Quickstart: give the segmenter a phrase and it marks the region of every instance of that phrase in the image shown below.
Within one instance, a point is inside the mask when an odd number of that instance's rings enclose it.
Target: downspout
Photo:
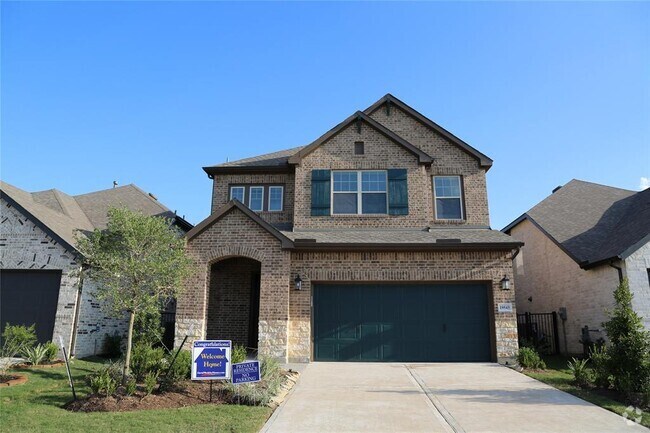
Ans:
[[[623,272],[622,268],[613,264],[613,262],[611,262],[610,261],[609,266],[617,270],[618,273],[619,283],[623,281]]]
[[[70,353],[70,357],[74,357],[76,352],[76,345],[77,333],[82,296],[84,277],[84,270],[87,268],[86,265],[82,265],[79,280],[79,285],[76,297],[75,308],[75,312],[72,329],[71,344]]]

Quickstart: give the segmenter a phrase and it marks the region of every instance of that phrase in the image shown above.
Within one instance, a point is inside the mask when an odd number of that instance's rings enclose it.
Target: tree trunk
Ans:
[[[125,361],[123,369],[122,385],[126,384],[127,378],[128,378],[132,346],[132,336],[133,332],[134,322],[135,315],[133,311],[130,311],[129,316],[129,324],[127,338],[126,350]]]

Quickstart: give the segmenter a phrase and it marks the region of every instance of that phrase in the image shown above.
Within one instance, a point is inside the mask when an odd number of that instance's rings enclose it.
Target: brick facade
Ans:
[[[645,328],[650,331],[650,242],[648,242],[625,259],[623,268],[624,274],[628,279],[631,291],[633,295],[633,307],[638,314],[643,318]]]
[[[76,261],[75,254],[65,248],[41,229],[31,220],[4,200],[0,200],[0,270],[39,270],[60,270],[62,274],[52,340],[58,343],[59,335],[63,339],[68,351],[78,357],[83,357],[101,353],[105,336],[116,331],[122,335],[125,331],[125,322],[106,315],[94,295],[94,285],[86,280],[82,286],[77,333],[75,347],[71,347],[73,326],[77,309],[77,300],[79,296],[79,278],[80,264]]]

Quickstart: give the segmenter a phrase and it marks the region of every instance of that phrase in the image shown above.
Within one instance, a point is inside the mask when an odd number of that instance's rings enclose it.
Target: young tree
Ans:
[[[642,320],[632,307],[632,300],[633,296],[630,291],[628,281],[624,278],[614,292],[615,308],[609,312],[609,320],[603,324],[611,344],[607,349],[609,369],[614,381],[615,388],[627,394],[635,392],[643,392],[650,384],[650,335],[644,328]]]
[[[108,211],[109,220],[106,230],[97,230],[86,236],[77,236],[79,249],[84,258],[86,277],[97,283],[97,295],[109,313],[116,317],[123,317],[128,314],[129,322],[123,378],[124,383],[129,373],[134,323],[136,316],[151,313],[159,310],[163,300],[177,296],[181,287],[182,280],[190,274],[192,267],[192,262],[185,252],[186,243],[181,231],[175,227],[165,218],[148,216],[125,208],[115,208]]]

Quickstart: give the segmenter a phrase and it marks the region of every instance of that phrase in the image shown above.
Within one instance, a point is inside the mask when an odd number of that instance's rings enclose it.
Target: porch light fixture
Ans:
[[[302,290],[302,280],[300,276],[301,275],[296,275],[295,279],[294,280],[295,286],[297,291],[298,290]]]
[[[509,290],[510,288],[510,281],[508,277],[507,276],[503,276],[505,277],[501,280],[501,286],[502,290]]]

